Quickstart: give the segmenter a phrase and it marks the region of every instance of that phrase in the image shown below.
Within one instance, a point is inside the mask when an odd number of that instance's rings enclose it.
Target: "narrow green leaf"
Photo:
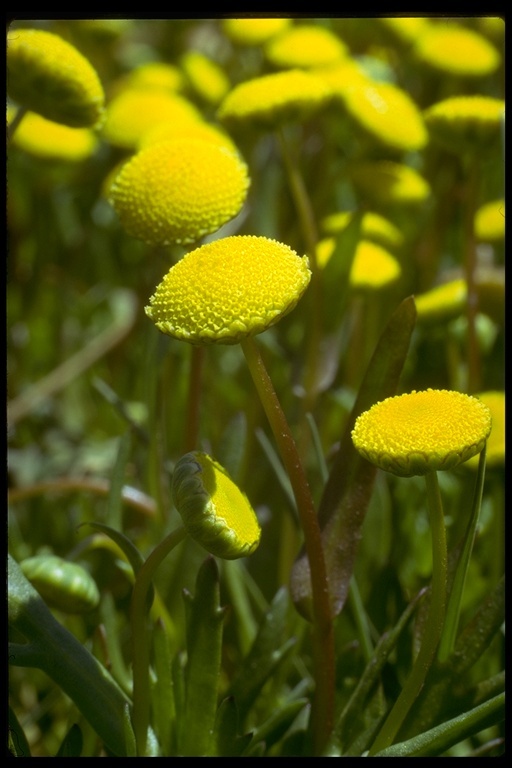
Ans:
[[[254,731],[253,737],[256,744],[264,740],[267,749],[277,743],[285,734],[292,725],[299,713],[309,705],[309,699],[305,698],[300,698],[283,702],[278,708],[271,712],[270,716]],[[249,748],[248,754],[250,757],[251,751]]]
[[[340,614],[347,597],[366,510],[372,494],[376,468],[360,456],[352,444],[351,433],[357,416],[377,402],[396,393],[416,320],[416,311],[413,297],[409,297],[400,304],[391,317],[374,351],[340,443],[319,507],[319,518],[324,546],[327,572],[330,586],[333,615]],[[291,580],[291,592],[296,607],[305,618],[311,619],[311,587],[309,565],[306,555],[303,551],[294,564]]]
[[[214,755],[221,757],[238,757],[245,751],[252,739],[252,733],[238,735],[239,727],[239,719],[237,707],[233,697],[227,697],[221,703],[218,709],[216,718],[214,738],[215,742],[215,748]]]
[[[216,712],[221,661],[221,652],[224,612],[220,605],[220,590],[218,570],[214,557],[209,557],[200,567],[196,582],[196,592],[193,598],[186,592],[186,598],[190,604],[187,625],[187,662],[185,674],[185,705],[181,727],[180,754],[184,756],[211,756],[214,752],[213,736]]]
[[[153,632],[153,662],[155,673],[155,681],[151,690],[153,710],[153,726],[163,755],[169,755],[174,753],[172,738],[176,723],[176,714],[172,674],[172,658],[169,640],[163,623],[160,619],[155,625]]]
[[[56,755],[56,757],[80,757],[83,747],[83,736],[80,728],[75,722],[71,727],[64,738]]]
[[[107,520],[112,529],[122,530],[122,491],[125,479],[126,468],[129,458],[131,447],[131,434],[129,429],[124,435],[120,437],[118,451],[114,467],[112,473],[111,482],[107,505]]]
[[[29,745],[24,732],[13,709],[9,705],[8,718],[8,749],[11,757],[30,757],[31,755]]]

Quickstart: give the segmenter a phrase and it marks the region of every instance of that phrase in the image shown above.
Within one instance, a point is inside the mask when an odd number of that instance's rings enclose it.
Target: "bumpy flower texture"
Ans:
[[[199,139],[178,138],[170,141],[156,143],[135,154],[122,168],[110,187],[109,194],[110,200],[128,234],[149,244],[163,245],[173,243],[181,244],[194,243],[205,235],[214,232],[240,212],[245,201],[249,183],[247,166],[238,154],[223,146]]]
[[[375,404],[357,418],[352,433],[353,443],[360,454],[379,468],[399,476],[424,475],[435,470],[449,470],[476,455],[482,450],[491,431],[492,421],[490,409],[480,399],[455,391],[430,389],[388,398]]]
[[[305,119],[324,106],[331,96],[331,89],[321,78],[299,69],[291,69],[284,71],[265,75],[240,83],[229,92],[221,104],[217,113],[218,120],[229,126],[234,127],[251,123],[262,128],[272,128],[283,122]]]
[[[46,119],[76,128],[97,126],[101,121],[104,113],[104,91],[96,71],[85,57],[73,46],[57,35],[42,30],[26,29],[18,29],[9,33],[7,50],[8,94],[13,101],[27,109],[42,115]]]
[[[443,145],[448,149],[456,152],[488,150],[494,146],[499,146],[500,133],[503,129],[503,124],[505,113],[505,100],[479,95],[450,97],[434,104],[425,111],[424,119],[432,139]]]
[[[222,238],[202,246],[187,254],[171,268],[158,286],[145,311],[161,332],[196,345],[216,343],[233,344],[248,336],[258,334],[273,325],[294,308],[308,286],[311,276],[307,258],[298,256],[289,246],[268,238],[248,235]]]
[[[199,452],[189,452],[176,463],[172,478],[172,493],[173,501],[190,535],[213,555],[227,559],[234,559],[251,555],[259,544],[261,531],[256,515],[246,496],[233,481],[223,467],[207,454]]]

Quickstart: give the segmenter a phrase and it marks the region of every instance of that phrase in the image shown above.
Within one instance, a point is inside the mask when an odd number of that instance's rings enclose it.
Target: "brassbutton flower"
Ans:
[[[307,257],[301,257],[288,246],[268,238],[248,235],[222,238],[202,246],[188,253],[168,271],[144,310],[161,332],[197,345],[216,343],[233,344],[244,338],[264,331],[293,309],[306,289],[311,277]]]
[[[354,445],[361,455],[380,468],[399,476],[425,475],[433,471],[451,469],[481,452],[491,431],[491,413],[488,407],[477,398],[456,391],[428,389],[385,399],[377,403],[358,417],[352,432],[352,438]]]

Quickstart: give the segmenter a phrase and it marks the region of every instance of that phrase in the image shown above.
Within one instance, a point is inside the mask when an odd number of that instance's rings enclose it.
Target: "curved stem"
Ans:
[[[159,565],[171,550],[184,539],[187,534],[186,529],[182,526],[171,533],[153,550],[137,573],[132,594],[130,609],[130,617],[132,637],[133,697],[133,724],[138,756],[146,756],[146,750],[150,711],[149,650],[149,637],[147,595],[154,574]]]
[[[316,687],[311,719],[315,754],[321,754],[332,731],[333,723],[335,665],[334,656],[334,635],[325,562],[318,519],[309,487],[295,442],[254,338],[248,337],[242,340],[241,345],[252,377],[275,438],[277,446],[291,482],[304,535],[305,547],[309,562],[312,586],[313,610],[313,638]]]
[[[422,687],[427,673],[434,658],[444,625],[446,600],[447,562],[446,536],[442,504],[436,471],[425,474],[432,536],[433,569],[429,610],[421,646],[408,679],[369,752],[369,757],[391,745]]]

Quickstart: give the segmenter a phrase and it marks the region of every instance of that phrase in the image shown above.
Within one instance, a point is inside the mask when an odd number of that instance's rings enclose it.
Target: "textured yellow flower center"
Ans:
[[[145,311],[160,331],[193,344],[223,343],[232,344],[244,337],[261,333],[294,308],[307,287],[311,275],[306,257],[300,257],[286,245],[264,237],[250,236],[232,236],[215,241],[190,252],[172,267],[157,288]]]
[[[424,114],[425,122],[432,138],[458,153],[469,148],[483,148],[494,145],[499,137],[505,112],[505,102],[501,99],[477,95],[451,97],[435,104],[426,110]]]
[[[431,471],[450,469],[480,452],[491,431],[491,414],[489,408],[477,398],[453,391],[429,389],[386,399],[376,404],[357,418],[352,434],[352,439],[356,448],[365,458],[385,470],[401,476],[423,475]]]
[[[246,496],[231,479],[224,468],[207,454],[199,452],[191,452],[182,457],[177,463],[173,472],[172,485],[173,500],[191,536],[214,555],[228,559],[233,559],[249,555],[256,549],[260,541],[261,531],[256,515]]]
[[[87,59],[73,46],[55,34],[41,30],[19,29],[9,33],[7,55],[8,79],[8,92],[10,97],[20,105],[51,120],[73,127],[93,127],[102,120],[104,109],[104,92],[97,73]]]
[[[110,187],[110,198],[123,226],[130,235],[151,244],[191,243],[218,229],[237,214],[245,201],[249,182],[246,165],[238,154],[223,146],[198,139],[179,138],[165,142],[159,142],[142,150],[126,163]]]

